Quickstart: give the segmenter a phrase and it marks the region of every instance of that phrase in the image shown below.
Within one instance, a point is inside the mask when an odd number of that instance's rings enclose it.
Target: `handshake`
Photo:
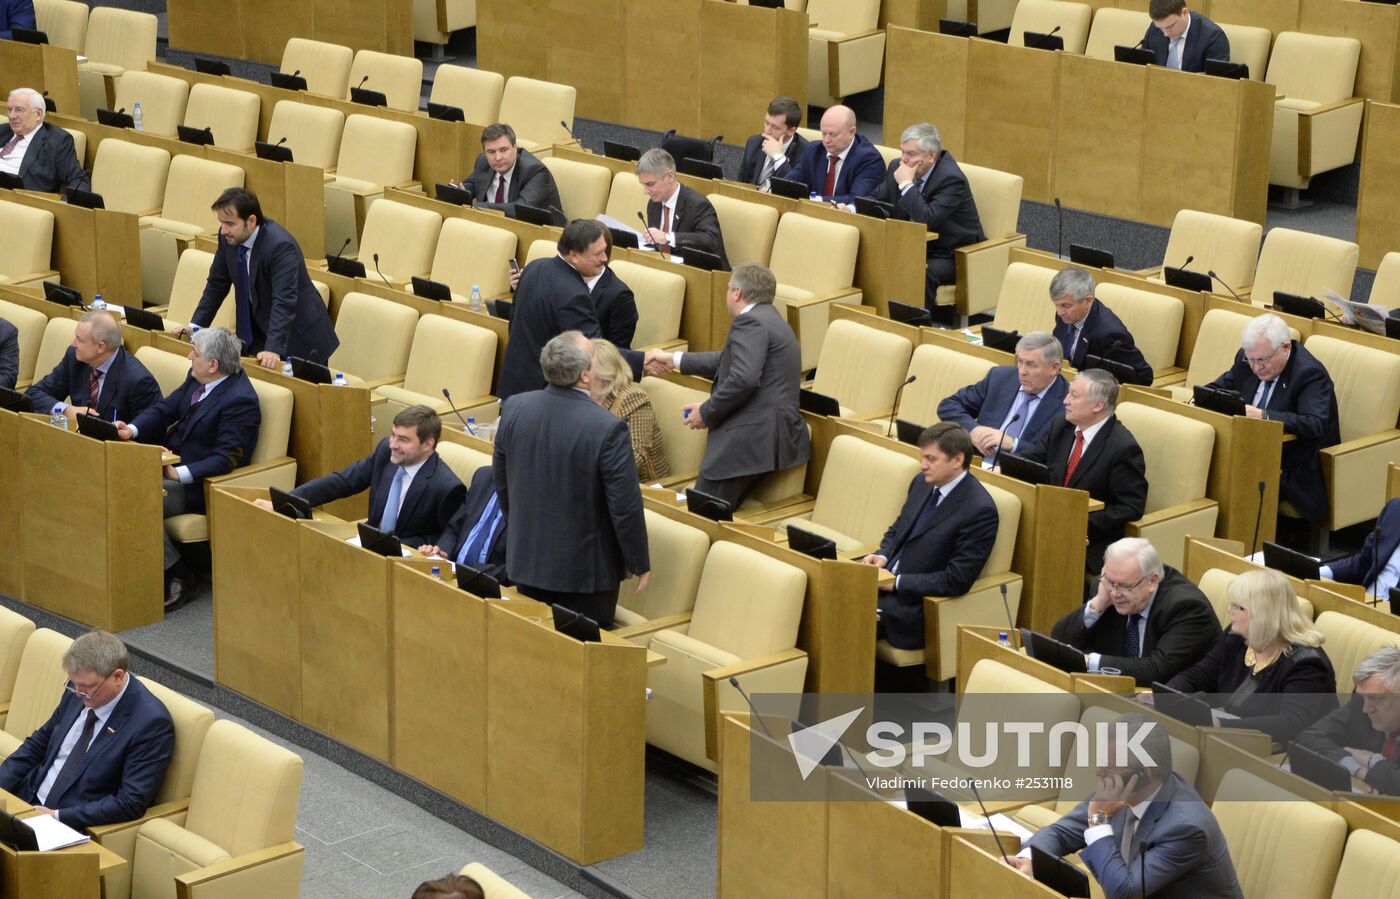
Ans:
[[[674,370],[674,352],[658,349],[651,349],[646,351],[644,362],[644,372],[649,375],[659,376]]]

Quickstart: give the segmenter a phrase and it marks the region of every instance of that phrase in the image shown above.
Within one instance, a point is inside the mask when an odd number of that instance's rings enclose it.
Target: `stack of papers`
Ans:
[[[50,814],[40,814],[20,820],[35,833],[39,851],[50,851],[89,842],[90,837],[64,824]]]

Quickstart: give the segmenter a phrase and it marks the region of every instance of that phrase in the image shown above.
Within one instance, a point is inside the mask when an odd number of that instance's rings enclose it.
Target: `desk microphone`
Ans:
[[[1057,243],[1056,252],[1057,258],[1064,259],[1063,246],[1063,210],[1060,198],[1057,195],[1054,199],[1054,204],[1057,210],[1058,227],[1057,234]]]
[[[1182,270],[1187,270],[1189,266],[1194,260],[1194,255],[1189,255],[1179,268]]]
[[[465,432],[477,436],[475,429],[462,417],[461,413],[457,408],[450,395],[448,388],[444,387],[442,390],[443,396],[447,399],[452,410],[463,426]]]
[[[1008,591],[1006,583],[1001,583],[999,590],[1008,622],[1008,639],[1013,647],[1016,645],[1016,639],[1018,635],[1014,620],[1009,610]]]
[[[976,783],[977,778],[973,777],[968,780],[977,802],[983,814],[989,829],[994,837],[998,849],[1004,862],[1009,865],[1010,863],[1002,845],[1000,838],[991,820],[991,816],[981,798]]]
[[[896,392],[893,406],[891,412],[889,425],[885,436],[889,438],[892,434],[902,392],[905,387],[917,379],[917,375],[910,375],[899,387]]]
[[[1257,551],[1259,532],[1262,519],[1262,509],[1266,487],[1266,480],[1259,480],[1257,486],[1259,495],[1254,532],[1250,547],[1250,555],[1253,556]]]
[[[1235,300],[1242,303],[1244,302],[1230,285],[1225,282],[1212,270],[1207,272],[1208,276],[1219,283],[1227,289],[1227,290]]]
[[[366,73],[359,84],[356,86],[355,90],[362,89],[365,83],[370,79],[370,74]]]
[[[1021,419],[1023,413],[1017,412],[1004,426],[998,436],[997,448],[991,460],[992,466],[994,469],[1003,447],[1003,443],[1006,430],[1014,423]]]
[[[281,146],[287,142],[288,137],[284,135],[283,137],[279,139],[273,147],[275,149]]]
[[[559,124],[570,136],[572,139],[579,140],[565,120],[560,120]]]
[[[331,256],[337,259],[341,259],[344,251],[349,245],[352,242],[353,238],[347,237],[339,250]]]
[[[376,252],[372,254],[373,263],[376,272],[389,289],[393,289],[393,285],[388,280],[382,273],[379,264],[379,254]]]
[[[650,239],[649,232],[649,226],[642,212],[638,210],[637,215],[639,220],[643,225],[642,237],[655,248],[660,246]]]
[[[734,687],[744,699],[751,711],[754,717],[759,723],[763,730],[770,740],[776,741],[771,732],[767,727],[761,716],[756,709],[747,693],[743,690],[736,676],[730,676],[729,681],[730,685]]]
[[[292,73],[287,78],[294,78],[299,77],[302,70],[299,68]]]
[[[1147,40],[1146,35],[1131,49],[1138,49],[1143,47]]]
[[[560,217],[558,218],[567,224],[569,220],[568,218],[562,210],[555,206],[550,205],[546,207],[547,210],[554,213]]]
[[[1043,35],[1039,38],[1030,46],[1033,48],[1038,48],[1045,44],[1049,39],[1061,30],[1061,25],[1056,25],[1051,31]]]

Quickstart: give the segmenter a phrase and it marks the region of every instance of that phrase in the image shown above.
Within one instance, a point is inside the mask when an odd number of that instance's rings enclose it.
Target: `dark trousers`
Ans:
[[[939,287],[953,285],[956,281],[956,265],[953,256],[935,256],[927,258],[925,307],[932,311],[936,306],[935,298]]]
[[[527,597],[553,605],[557,604],[590,618],[602,628],[611,628],[613,624],[618,591],[616,587],[609,590],[594,593],[580,593],[556,591],[533,587],[523,584],[517,584],[516,589]]]
[[[725,479],[711,479],[701,476],[696,481],[695,490],[717,497],[730,505],[731,509],[736,511],[760,479],[766,475],[758,474]]]
[[[163,517],[168,518],[183,514],[188,511],[186,497],[186,487],[178,481],[163,479]],[[164,542],[164,568],[168,571],[180,561],[181,556],[169,534],[162,527],[162,534]]]

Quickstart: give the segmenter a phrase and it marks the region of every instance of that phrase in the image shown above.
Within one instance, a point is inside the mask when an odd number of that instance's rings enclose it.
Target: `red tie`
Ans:
[[[494,203],[505,203],[505,196],[506,184],[504,175],[498,175],[498,183]]]
[[[839,156],[829,154],[829,164],[825,179],[822,196],[826,198],[834,196],[835,187],[837,175],[837,168],[839,161]]]
[[[91,411],[96,412],[100,386],[100,372],[95,368],[90,368],[89,387],[89,396],[88,405]]]
[[[1084,438],[1082,430],[1077,430],[1074,444],[1068,462],[1063,485],[1067,487],[1077,467],[1081,458],[1084,442]]]
[[[665,234],[669,234],[671,231],[671,211],[669,206],[662,205],[662,220],[661,231]]]
[[[1382,748],[1381,753],[1385,759],[1392,761],[1396,761],[1397,751],[1397,739],[1396,734],[1391,733],[1386,735]]]

